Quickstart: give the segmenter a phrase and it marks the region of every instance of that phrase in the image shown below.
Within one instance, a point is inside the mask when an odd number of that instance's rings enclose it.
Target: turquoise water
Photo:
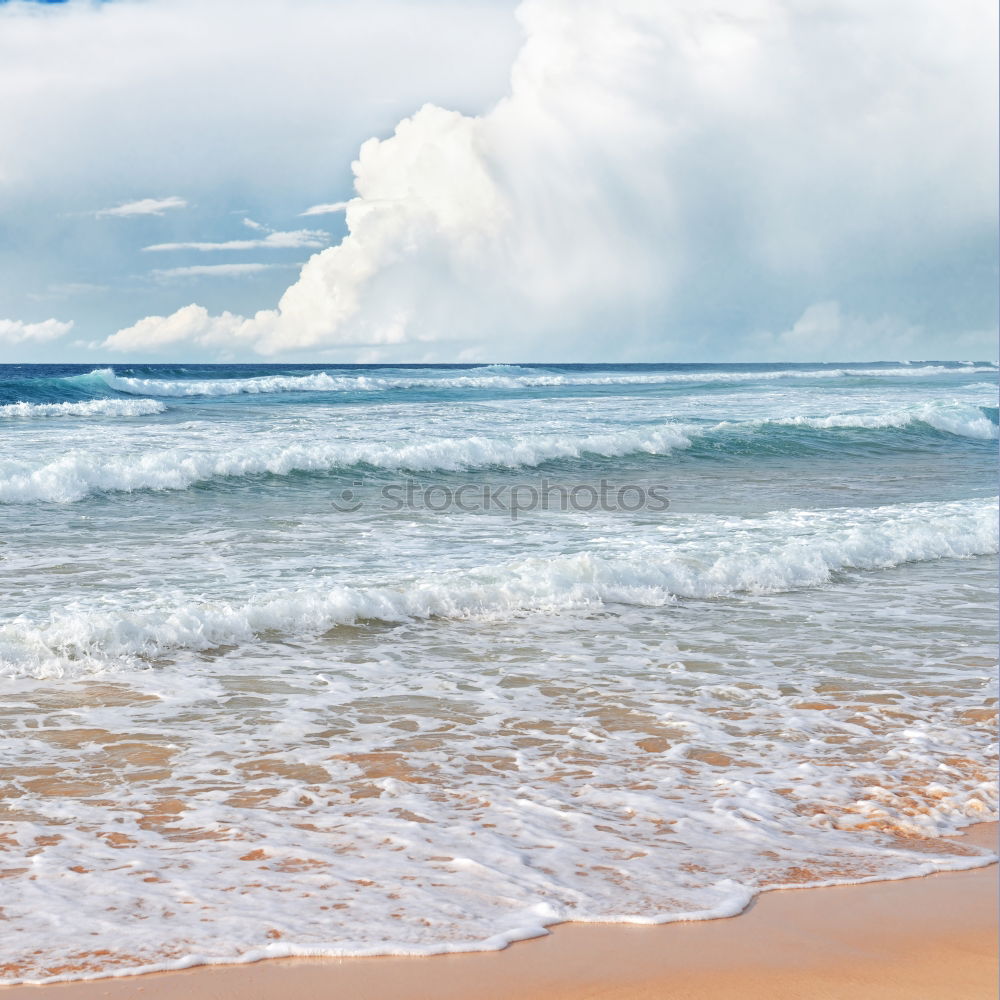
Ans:
[[[0,678],[2,705],[7,980],[36,980],[285,954],[363,954],[496,947],[564,919],[655,921],[735,913],[764,887],[888,877],[982,862],[976,851],[940,837],[994,815],[997,370],[994,365],[915,362],[906,365],[200,366],[0,366]]]

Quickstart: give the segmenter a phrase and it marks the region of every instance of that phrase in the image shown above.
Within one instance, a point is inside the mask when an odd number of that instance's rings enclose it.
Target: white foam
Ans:
[[[886,428],[904,428],[923,423],[940,431],[960,436],[979,439],[994,439],[998,437],[998,425],[990,420],[979,406],[961,402],[936,401],[876,412],[841,413],[822,417],[801,416],[780,418],[762,422],[787,426],[802,426],[820,429],[855,428],[881,429]]]
[[[0,508],[9,528],[0,552],[8,593],[0,639],[8,816],[2,922],[7,979],[68,979],[287,955],[424,954],[500,947],[561,920],[657,922],[737,913],[757,892],[790,884],[862,881],[980,865],[989,858],[936,839],[995,814],[995,558],[997,535],[994,499],[821,510],[822,504],[967,495],[994,490],[975,413],[953,403],[988,401],[989,380],[968,390],[955,379],[839,379],[794,379],[682,392],[468,395],[445,404],[395,397],[192,406],[190,421],[148,420],[30,421],[1,435],[0,482],[22,474],[32,494],[60,499],[157,480],[179,490],[206,477],[359,461],[460,469],[590,455],[663,454],[703,438],[697,462],[579,462],[580,478],[637,471],[669,479],[676,510],[661,516],[535,513],[512,525],[500,516],[332,515],[328,503],[343,477],[281,481],[32,510]],[[946,457],[893,430],[869,435],[880,447],[837,464],[838,426],[912,427],[958,430]],[[733,426],[758,440],[821,439],[823,454],[752,458]],[[516,380],[554,374],[502,367],[462,372],[462,378]],[[773,421],[814,421],[806,434],[774,427]],[[390,373],[408,385],[442,373]]]
[[[688,605],[675,614],[631,608],[614,615],[561,615],[372,632],[362,641],[324,639],[202,657],[88,684],[18,683],[6,708],[5,763],[16,776],[6,802],[21,818],[5,848],[4,945],[9,980],[48,981],[293,955],[429,954],[495,949],[563,920],[651,924],[736,914],[761,890],[910,876],[985,865],[994,855],[927,839],[996,815],[990,768],[993,723],[981,712],[996,688],[990,665],[992,630],[970,619],[937,649],[935,631],[914,626],[968,608],[970,576],[916,565],[913,575],[934,590],[902,586],[889,575],[871,575],[832,595],[814,590],[748,601],[738,609]]]
[[[286,375],[277,375],[240,379],[192,380],[166,380],[119,376],[111,369],[101,369],[90,373],[117,391],[137,394],[169,397],[222,396],[245,394],[261,394],[281,392],[327,391],[342,390],[348,387],[348,383],[356,381],[365,382],[363,378],[359,380],[335,378],[323,372],[300,376]]]
[[[679,372],[637,374],[559,374],[496,366],[475,370],[468,375],[333,375],[323,372],[300,375],[275,375],[236,379],[196,380],[166,380],[119,376],[110,368],[90,373],[117,391],[146,395],[174,397],[217,396],[287,392],[378,392],[401,389],[512,389],[587,386],[632,386],[701,383],[738,383],[782,379],[909,377],[916,378],[975,372],[997,372],[993,367],[956,368],[937,365],[868,369],[838,368],[783,371]]]
[[[174,447],[145,452],[108,455],[73,449],[34,469],[23,461],[0,461],[0,502],[72,502],[99,491],[175,490],[215,478],[266,473],[285,475],[295,471],[327,471],[364,464],[390,470],[431,470],[454,471],[469,469],[533,467],[547,461],[591,454],[609,457],[635,453],[664,454],[691,446],[691,441],[680,424],[585,435],[532,435],[491,438],[477,436],[432,440],[426,443],[392,445],[379,442],[336,443],[309,436],[295,443],[282,443],[277,435],[263,442],[232,443],[216,451]]]
[[[438,573],[428,578],[371,587],[328,579],[295,589],[259,594],[243,602],[197,601],[182,604],[146,597],[143,609],[80,608],[43,624],[21,616],[0,627],[0,674],[34,676],[72,674],[113,666],[116,658],[153,657],[177,648],[202,649],[249,641],[265,633],[317,635],[334,626],[365,620],[394,622],[440,618],[503,617],[525,611],[559,611],[607,605],[660,606],[679,598],[707,599],[794,590],[826,584],[842,571],[886,569],[912,562],[997,553],[998,524],[995,501],[976,500],[825,511],[788,511],[762,518],[732,519],[699,518],[673,521],[669,529],[676,538],[654,543],[621,541],[617,550],[514,561],[498,566]]]
[[[0,459],[0,502],[74,502],[97,492],[129,492],[137,490],[177,490],[214,479],[261,474],[287,475],[294,472],[320,472],[364,466],[394,471],[408,470],[413,472],[532,468],[551,461],[592,455],[608,458],[645,454],[664,455],[690,448],[696,439],[706,440],[719,432],[743,429],[761,435],[774,426],[807,427],[822,430],[855,428],[888,429],[925,425],[958,436],[976,439],[996,439],[999,429],[978,406],[959,401],[940,400],[906,406],[818,416],[788,415],[714,424],[665,423],[589,433],[579,416],[560,433],[538,434],[513,433],[413,440],[412,430],[386,434],[387,440],[370,440],[345,435],[340,425],[334,423],[321,432],[318,413],[302,425],[275,426],[267,436],[245,435],[232,427],[207,434],[201,422],[174,425],[171,435],[153,450],[138,450],[127,441],[110,453],[102,446],[67,450],[60,441],[57,458],[46,447],[38,451],[39,464],[19,459]],[[155,400],[125,400],[75,404],[52,404],[59,409],[17,410],[19,415],[134,415],[161,412],[164,405]],[[512,430],[530,422],[513,414]],[[554,412],[533,416],[552,424]]]
[[[45,403],[36,403],[22,402],[0,405],[0,419],[50,417],[127,417],[153,415],[167,411],[166,405],[157,400],[148,399],[122,400],[103,399],[77,402]]]

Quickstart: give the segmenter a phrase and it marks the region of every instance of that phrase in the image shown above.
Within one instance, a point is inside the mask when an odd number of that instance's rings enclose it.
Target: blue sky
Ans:
[[[835,360],[996,357],[996,11],[984,0],[886,2],[774,0],[626,0],[491,2],[372,0],[196,3],[192,0],[0,3],[0,86],[16,96],[0,112],[0,361],[255,360]]]

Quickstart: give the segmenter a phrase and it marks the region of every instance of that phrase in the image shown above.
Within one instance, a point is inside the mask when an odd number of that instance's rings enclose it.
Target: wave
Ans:
[[[180,446],[152,451],[111,456],[80,450],[69,451],[38,467],[15,461],[0,461],[0,503],[74,502],[96,493],[147,490],[180,490],[213,480],[266,474],[284,476],[296,473],[326,473],[341,470],[372,468],[393,472],[454,472],[496,469],[534,468],[548,462],[592,457],[608,459],[644,455],[663,456],[694,448],[710,447],[713,456],[735,446],[745,455],[748,441],[759,450],[795,448],[788,439],[768,438],[768,428],[787,427],[813,431],[919,429],[979,440],[997,439],[996,410],[959,402],[934,402],[884,412],[785,417],[701,425],[674,423],[587,435],[533,435],[498,437],[441,438],[420,443],[341,442],[312,437],[289,442],[270,437],[263,441],[198,452]],[[799,444],[807,448],[815,445],[806,438]],[[56,404],[72,408],[90,404]],[[137,402],[161,406],[154,400]]]
[[[634,453],[664,454],[691,446],[690,429],[680,425],[663,426],[576,437],[555,435],[500,439],[479,436],[433,440],[426,443],[395,446],[377,443],[331,443],[312,439],[296,444],[268,444],[199,453],[179,448],[111,457],[73,450],[34,470],[16,462],[0,462],[0,502],[13,503],[38,501],[71,502],[97,492],[129,492],[137,490],[177,490],[212,479],[262,474],[287,475],[294,472],[322,472],[366,466],[393,471],[459,471],[475,469],[535,467],[547,461],[592,455],[611,458]]]
[[[272,375],[241,379],[185,380],[165,380],[119,376],[111,369],[100,369],[89,374],[88,378],[97,378],[109,388],[126,393],[167,397],[219,396],[289,392],[342,391],[349,387],[344,383],[354,382],[365,383],[366,378],[348,379],[331,376],[324,372],[298,376],[294,375]]]
[[[148,399],[122,400],[100,399],[77,402],[41,403],[22,402],[0,405],[0,419],[50,417],[89,417],[96,416],[127,417],[159,414],[166,411],[166,405],[160,401]]]
[[[961,402],[936,401],[877,413],[845,413],[819,417],[797,416],[762,421],[761,425],[804,427],[820,430],[841,429],[876,429],[903,428],[924,425],[945,433],[976,439],[996,439],[1000,434],[997,421],[990,414],[996,414],[996,408],[983,407]]]
[[[99,380],[110,389],[131,394],[167,397],[223,396],[293,392],[378,392],[398,390],[469,389],[523,389],[551,387],[624,386],[743,382],[792,378],[897,377],[928,377],[946,374],[966,375],[972,372],[997,372],[995,367],[953,367],[932,365],[915,367],[853,369],[847,368],[783,371],[683,372],[597,375],[542,373],[513,366],[492,366],[472,370],[469,375],[429,377],[415,374],[410,376],[338,375],[322,372],[301,375],[281,374],[243,378],[172,380],[119,376],[111,369],[99,369],[84,377]]]
[[[998,549],[998,525],[995,499],[895,505],[867,510],[789,511],[738,521],[714,522],[691,540],[633,543],[623,555],[586,552],[549,558],[530,558],[490,567],[440,573],[394,586],[345,586],[329,579],[237,603],[200,601],[149,607],[138,611],[78,610],[39,624],[21,616],[0,628],[0,674],[42,676],[106,668],[111,660],[155,657],[177,649],[201,650],[252,640],[264,634],[319,635],[336,626],[364,621],[397,622],[440,618],[503,617],[526,612],[552,612],[619,604],[658,608],[679,599],[707,599],[780,592],[825,585],[844,571],[889,569],[907,563],[995,554]]]

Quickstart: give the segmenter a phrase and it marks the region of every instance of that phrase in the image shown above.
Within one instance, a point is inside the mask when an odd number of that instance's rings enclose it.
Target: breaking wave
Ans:
[[[760,447],[794,448],[796,443],[768,436],[769,429],[786,427],[816,432],[860,430],[922,430],[976,440],[998,438],[997,409],[959,402],[933,402],[880,412],[778,417],[752,421],[696,424],[671,423],[590,434],[449,437],[409,443],[332,441],[315,435],[282,438],[275,433],[262,441],[236,441],[210,449],[178,446],[109,456],[82,449],[69,451],[36,467],[24,461],[0,461],[0,503],[75,502],[95,493],[186,489],[199,482],[265,474],[321,473],[358,468],[419,472],[449,472],[537,467],[550,461],[649,455],[662,456],[692,448],[697,443],[715,454],[739,441],[743,452],[748,439]],[[82,404],[41,404],[39,415],[136,414],[161,412],[165,407],[153,399]],[[798,446],[810,446],[808,437]]]
[[[758,518],[712,523],[695,540],[632,543],[623,553],[584,552],[552,558],[529,558],[492,567],[449,572],[388,586],[343,585],[328,578],[305,587],[257,595],[242,603],[200,600],[185,604],[167,603],[138,610],[77,610],[40,624],[22,617],[0,627],[0,673],[38,676],[107,667],[114,658],[154,657],[175,649],[202,649],[251,640],[265,633],[318,635],[335,626],[365,620],[392,622],[440,618],[503,617],[523,612],[544,612],[617,604],[657,607],[681,598],[706,599],[786,591],[828,584],[840,571],[889,569],[905,563],[993,554],[999,549],[996,499],[894,505],[880,508],[782,512]]]
[[[286,475],[293,472],[320,472],[366,465],[388,470],[457,471],[469,469],[533,467],[550,460],[580,457],[586,454],[611,457],[634,453],[661,454],[690,447],[691,441],[680,424],[647,429],[636,429],[579,437],[546,435],[492,439],[480,436],[441,439],[419,444],[341,443],[310,439],[299,443],[248,445],[216,451],[191,452],[183,447],[109,457],[74,450],[35,469],[18,462],[0,462],[0,503],[40,501],[71,502],[101,491],[178,490],[210,479],[265,474]]]
[[[470,389],[517,389],[546,387],[667,385],[671,384],[748,382],[792,378],[837,378],[924,377],[975,372],[997,372],[992,366],[958,367],[926,365],[889,368],[839,368],[800,370],[673,372],[638,374],[561,374],[514,367],[494,366],[472,370],[466,375],[446,375],[431,377],[417,373],[405,375],[348,375],[319,372],[301,375],[279,374],[246,378],[165,380],[117,375],[112,369],[99,369],[84,377],[98,379],[109,388],[125,393],[166,397],[224,396],[289,392],[375,392],[395,390]]]
[[[819,430],[842,429],[897,429],[925,425],[941,432],[976,439],[994,439],[998,437],[997,408],[982,407],[967,403],[937,401],[876,413],[845,413],[820,417],[798,416],[773,419],[762,423],[782,426],[805,427]]]
[[[158,400],[144,399],[127,400],[99,399],[77,402],[41,403],[22,402],[0,405],[0,419],[50,417],[127,417],[153,415],[165,412],[168,407]]]

